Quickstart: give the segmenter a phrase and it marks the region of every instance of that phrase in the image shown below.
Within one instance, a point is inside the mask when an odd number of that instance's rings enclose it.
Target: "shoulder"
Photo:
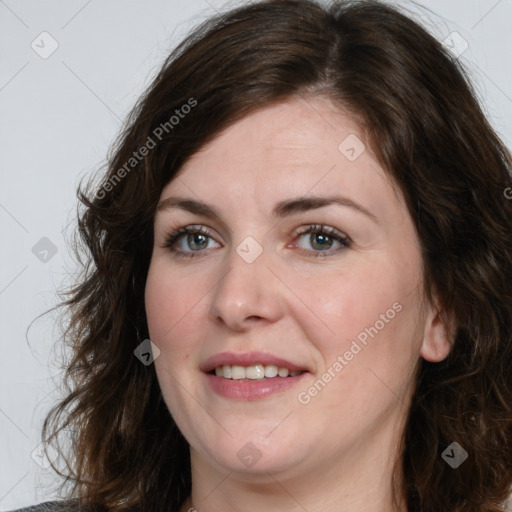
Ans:
[[[90,510],[80,506],[77,501],[71,500],[67,500],[65,501],[51,501],[15,510],[10,512],[91,512]]]

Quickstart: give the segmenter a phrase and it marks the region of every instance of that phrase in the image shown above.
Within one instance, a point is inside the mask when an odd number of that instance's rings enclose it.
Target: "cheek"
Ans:
[[[187,287],[161,262],[151,264],[148,274],[145,291],[145,305],[150,339],[160,348],[160,354],[154,363],[157,376],[164,400],[175,421],[182,424],[184,413],[188,408],[186,401],[187,394],[183,397],[182,388],[193,390],[193,384],[189,367],[192,361],[191,355],[193,351],[193,338],[198,335],[197,325],[199,325],[197,317],[201,308],[201,303],[198,303],[199,298],[194,296],[190,289],[190,279]]]
[[[346,423],[363,427],[372,423],[371,418],[378,422],[389,412],[406,400],[405,395],[410,391],[415,368],[418,360],[421,336],[417,295],[414,291],[415,273],[406,274],[393,265],[385,266],[384,261],[377,272],[367,269],[355,270],[337,281],[325,279],[322,294],[317,290],[312,296],[312,304],[316,304],[315,312],[329,328],[320,330],[307,327],[306,323],[302,323],[320,358],[318,377],[327,384],[324,393],[322,384],[309,383],[316,389],[304,389],[315,401],[313,407],[326,412],[334,424]]]
[[[152,264],[149,269],[145,292],[145,305],[150,337],[163,353],[170,350],[172,345],[173,356],[170,360],[175,361],[187,356],[185,352],[189,341],[192,337],[198,324],[195,320],[204,306],[200,300],[203,295],[197,296],[190,280],[185,283],[176,278],[176,272],[171,272],[162,265]]]
[[[308,337],[320,351],[325,365],[330,366],[336,361],[338,356],[347,353],[351,366],[358,360],[357,366],[363,365],[393,367],[409,367],[411,362],[418,357],[421,332],[419,328],[421,324],[417,283],[419,272],[419,265],[383,257],[374,259],[371,265],[347,266],[351,270],[319,278],[304,285],[303,295],[309,297],[312,314],[312,322],[304,322],[303,327],[308,330]],[[322,320],[320,325],[318,319]]]

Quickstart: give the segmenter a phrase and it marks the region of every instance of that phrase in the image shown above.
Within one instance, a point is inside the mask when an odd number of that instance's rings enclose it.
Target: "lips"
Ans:
[[[237,400],[250,401],[277,395],[291,389],[306,377],[310,370],[307,366],[269,353],[256,351],[242,353],[228,352],[217,354],[209,358],[199,366],[203,373],[204,381],[208,388],[221,397]],[[281,375],[268,378],[249,378],[242,378],[243,367],[255,370],[257,366],[267,369],[272,367],[284,372],[287,376]],[[228,378],[218,375],[220,368],[230,368],[229,372],[239,373],[238,378]]]
[[[231,366],[243,366],[245,367],[257,365],[264,365],[262,366],[273,365],[282,368],[286,368],[291,372],[306,372],[310,371],[305,365],[301,365],[269,353],[253,351],[251,352],[238,353],[234,352],[225,352],[217,354],[209,358],[200,365],[200,370],[206,373],[210,373],[220,366],[228,365]]]
[[[278,377],[269,379],[253,380],[244,379],[240,380],[235,380],[218,377],[210,373],[202,374],[206,387],[217,395],[232,400],[252,401],[262,399],[273,396],[279,395],[297,386],[308,374],[305,372],[295,376],[282,378]]]

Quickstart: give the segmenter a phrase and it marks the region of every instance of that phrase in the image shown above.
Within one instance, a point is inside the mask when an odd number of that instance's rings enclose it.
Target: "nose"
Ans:
[[[264,252],[250,263],[243,259],[234,248],[227,262],[226,269],[215,288],[213,293],[211,307],[211,315],[215,322],[224,324],[231,329],[237,331],[244,331],[255,323],[265,324],[275,322],[282,316],[284,309],[284,285],[276,276],[276,271],[270,268]]]

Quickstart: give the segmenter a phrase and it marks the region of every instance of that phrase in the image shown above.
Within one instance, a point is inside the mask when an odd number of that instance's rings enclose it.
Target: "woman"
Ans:
[[[328,7],[300,0],[270,0],[235,9],[204,24],[175,50],[133,112],[100,186],[83,191],[79,229],[92,260],[66,303],[72,314],[67,337],[74,354],[67,373],[73,389],[45,420],[43,437],[54,445],[59,433],[71,431],[72,449],[68,479],[74,486],[68,506],[93,510],[193,511],[240,510],[503,512],[512,484],[512,347],[511,340],[512,210],[502,192],[510,186],[511,155],[488,124],[457,61],[420,26],[394,9],[374,1],[340,1]]]

